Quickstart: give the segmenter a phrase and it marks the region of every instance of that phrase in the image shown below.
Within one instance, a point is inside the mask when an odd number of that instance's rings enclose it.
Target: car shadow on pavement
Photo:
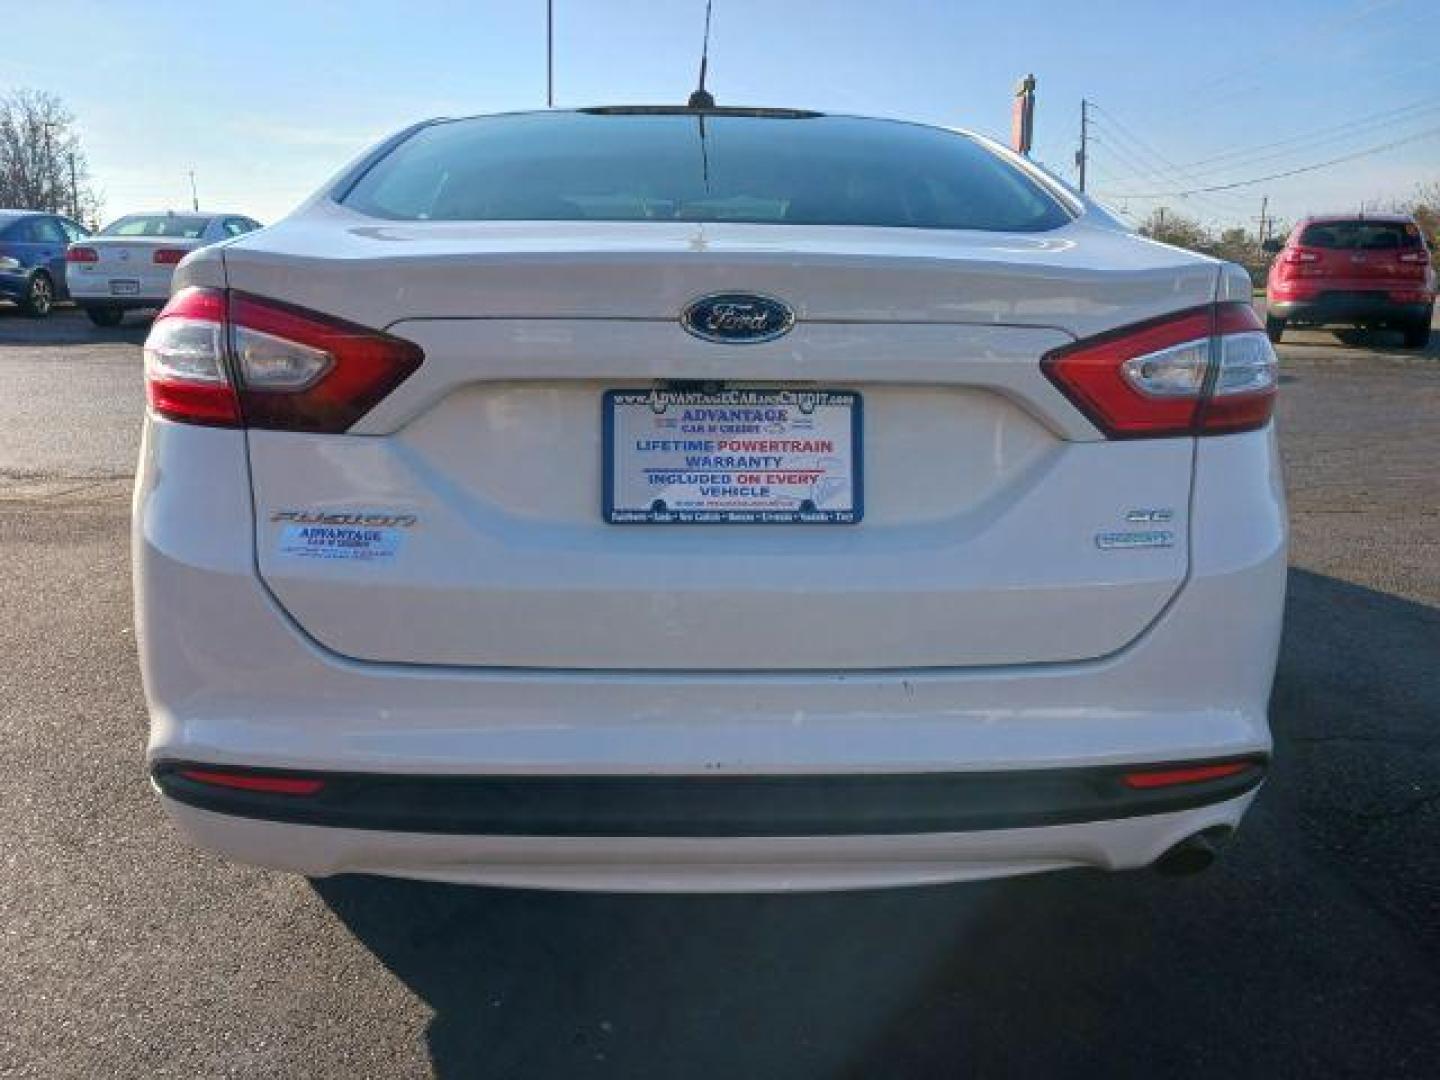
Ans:
[[[1440,357],[1440,331],[1433,331],[1428,345],[1424,349],[1405,346],[1400,332],[1392,330],[1352,328],[1331,328],[1297,332],[1308,333],[1302,344],[1311,348],[1352,350],[1359,349],[1382,356],[1414,359]],[[1287,334],[1285,341],[1294,344],[1294,339]]]
[[[1279,751],[1272,777],[1234,843],[1211,872],[1188,879],[1079,871],[988,883],[846,894],[731,896],[620,896],[498,890],[348,876],[313,882],[316,892],[366,947],[435,1012],[427,1036],[438,1076],[833,1077],[1424,1074],[1440,1034],[1440,935],[1432,907],[1440,885],[1440,849],[1423,839],[1440,824],[1440,765],[1433,719],[1439,712],[1440,610],[1305,572],[1292,570],[1286,633],[1272,710]]]
[[[14,307],[0,306],[0,345],[16,345],[34,347],[85,345],[112,343],[142,344],[156,312],[149,311],[127,312],[123,322],[115,328],[96,327],[79,308],[65,306],[57,307],[46,318],[34,318]]]

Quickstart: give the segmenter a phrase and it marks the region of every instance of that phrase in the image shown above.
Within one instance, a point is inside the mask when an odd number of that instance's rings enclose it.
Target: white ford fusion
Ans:
[[[979,137],[915,124],[782,110],[607,108],[431,121],[383,143],[282,223],[189,255],[144,350],[149,409],[135,501],[136,616],[152,724],[148,766],[169,813],[198,843],[236,859],[316,875],[353,871],[493,884],[632,890],[839,888],[957,880],[1069,867],[1197,869],[1238,823],[1264,777],[1270,744],[1266,714],[1281,622],[1287,525],[1272,422],[1277,367],[1240,268],[1144,240],[1021,159]]]

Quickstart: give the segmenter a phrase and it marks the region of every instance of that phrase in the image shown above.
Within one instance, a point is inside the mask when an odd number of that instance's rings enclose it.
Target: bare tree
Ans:
[[[1206,228],[1196,219],[1179,214],[1167,208],[1161,207],[1151,212],[1138,228],[1141,234],[1164,243],[1193,250],[1205,250],[1212,242],[1212,237]]]
[[[1417,184],[1412,195],[1392,202],[1390,207],[1395,211],[1412,215],[1426,238],[1431,250],[1432,262],[1440,270],[1440,179]]]
[[[1252,278],[1252,282],[1263,283],[1271,257],[1263,251],[1259,236],[1241,227],[1226,228],[1216,234],[1197,220],[1166,209],[1157,209],[1150,214],[1141,225],[1139,231],[1150,238],[1236,263],[1244,267]]]
[[[74,127],[74,117],[56,95],[41,91],[21,89],[0,96],[0,206],[64,212],[88,224],[96,224],[103,204],[91,184],[87,162]]]
[[[1416,186],[1415,192],[1405,208],[1414,216],[1430,242],[1433,251],[1440,255],[1440,178]]]

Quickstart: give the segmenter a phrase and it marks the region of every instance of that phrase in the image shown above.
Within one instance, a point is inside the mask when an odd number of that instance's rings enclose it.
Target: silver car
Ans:
[[[68,247],[66,258],[70,296],[97,326],[115,326],[122,320],[125,310],[161,307],[168,298],[176,265],[190,252],[207,245],[246,234],[261,227],[254,219],[238,214],[203,211],[124,215],[98,232]]]

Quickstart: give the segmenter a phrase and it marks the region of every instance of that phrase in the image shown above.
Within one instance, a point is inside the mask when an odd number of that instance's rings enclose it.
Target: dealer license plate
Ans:
[[[608,390],[604,395],[604,449],[603,512],[607,522],[619,524],[854,524],[863,514],[861,435],[862,402],[857,392],[835,390],[734,388],[711,392],[670,389]]]

